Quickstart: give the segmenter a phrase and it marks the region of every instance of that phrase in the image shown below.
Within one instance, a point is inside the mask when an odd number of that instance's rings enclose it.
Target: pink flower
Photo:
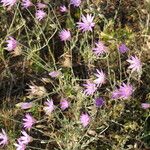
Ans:
[[[0,133],[0,146],[3,147],[8,144],[8,138],[6,132],[5,133],[4,129],[2,129],[2,133]]]
[[[12,37],[10,35],[8,40],[6,40],[7,44],[6,50],[7,49],[9,51],[13,51],[17,46],[17,41]]]
[[[45,105],[48,105],[43,108],[43,109],[47,115],[50,115],[54,109],[54,104],[52,98],[51,100],[47,100],[47,102],[45,102]]]
[[[76,7],[79,7],[81,3],[81,0],[70,0],[70,4],[71,4]]]
[[[31,102],[22,102],[16,105],[19,107],[21,107],[21,109],[28,109],[32,107],[33,105],[33,103]]]
[[[61,72],[59,71],[53,71],[48,74],[53,78],[57,78],[56,77],[60,76]]]
[[[141,106],[143,109],[146,109],[150,108],[150,104],[148,103],[142,103]]]
[[[60,12],[64,12],[62,13],[67,12],[67,9],[65,5],[61,5],[63,6],[60,6]]]
[[[80,119],[80,121],[83,126],[84,127],[85,127],[89,124],[91,119],[90,120],[90,116],[86,113],[82,113],[84,114],[81,114]]]
[[[31,116],[32,115],[26,114],[24,119],[22,120],[24,121],[23,124],[23,125],[25,129],[29,129],[30,130],[35,123],[36,123],[36,120]]]
[[[122,54],[127,52],[128,50],[129,52],[129,49],[126,45],[122,43],[122,44],[119,45],[119,52],[122,53]]]
[[[7,7],[7,6],[11,8],[14,4],[15,6],[15,4],[17,0],[1,0],[1,3],[3,3],[3,6]]]
[[[67,41],[68,39],[68,42],[71,38],[71,34],[69,30],[63,29],[63,30],[59,32],[59,36],[62,42],[63,41]]]
[[[22,136],[18,139],[21,143],[26,145],[30,142],[32,141],[32,137],[28,135],[25,131],[21,131],[21,133],[24,135]]]
[[[17,143],[14,143],[14,146],[16,146],[16,150],[25,150],[26,149],[26,145],[22,143],[20,139],[16,140],[18,141],[18,145]]]
[[[77,28],[78,26],[79,30],[82,30],[82,32],[88,31],[92,31],[92,29],[95,25],[94,21],[93,23],[94,16],[90,15],[92,14],[88,14],[87,13],[86,18],[83,14],[81,18],[82,22],[78,22],[77,24]]]
[[[135,56],[131,56],[131,58],[126,61],[130,63],[130,66],[127,68],[131,69],[131,72],[138,71],[136,72],[140,73],[142,69],[142,65],[140,60],[139,60],[137,56],[133,57]]]
[[[94,54],[98,56],[103,54],[107,52],[107,48],[104,44],[104,43],[100,41],[97,43],[95,43],[96,47],[92,49]]]
[[[112,93],[112,99],[119,99],[120,97],[120,93],[119,89],[115,89]]]
[[[60,103],[60,106],[62,110],[64,110],[68,108],[69,107],[69,103],[66,99],[62,99]]]
[[[34,4],[29,0],[22,0],[22,4],[23,8],[27,8],[26,9]]]
[[[37,3],[38,10],[39,9],[43,9],[47,7],[47,5],[43,3],[39,3],[41,2]]]
[[[37,10],[35,14],[36,19],[40,21],[44,19],[45,18],[47,14],[42,10]]]
[[[98,85],[99,86],[100,86],[105,83],[106,78],[105,73],[101,70],[96,69],[97,73],[94,75],[98,78],[94,80],[94,83]]]
[[[93,83],[89,81],[88,80],[86,84],[83,84],[83,86],[87,89],[84,90],[84,94],[89,95],[93,95],[94,93],[97,89],[96,84]]]

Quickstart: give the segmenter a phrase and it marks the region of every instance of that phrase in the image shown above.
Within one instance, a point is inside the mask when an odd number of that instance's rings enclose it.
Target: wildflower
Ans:
[[[37,10],[35,14],[36,19],[39,21],[43,20],[46,16],[47,14],[42,10]]]
[[[21,133],[24,135],[20,137],[19,140],[21,143],[26,145],[27,144],[32,141],[32,137],[28,135],[25,131],[21,131]]]
[[[129,50],[127,46],[125,44],[121,44],[119,47],[119,52],[123,54],[124,53],[128,51]]]
[[[51,100],[47,100],[47,102],[45,102],[45,105],[48,105],[43,108],[43,109],[47,115],[50,115],[54,109],[54,104],[52,98]]]
[[[137,71],[138,73],[141,72],[142,68],[142,66],[141,62],[136,55],[134,58],[134,56],[130,56],[132,57],[126,61],[130,63],[130,66],[127,68],[131,69],[131,72]]]
[[[38,2],[37,5],[38,9],[43,9],[47,7],[47,5],[43,3]]]
[[[94,75],[98,78],[94,80],[94,83],[98,85],[99,86],[100,86],[105,83],[105,79],[106,79],[105,73],[101,70],[96,69],[97,73]]]
[[[70,4],[71,4],[76,7],[79,7],[81,3],[81,0],[70,0]]]
[[[150,108],[150,104],[148,103],[142,103],[141,106],[143,109],[146,109]]]
[[[62,73],[59,71],[53,71],[48,74],[53,78],[59,77],[58,76]]]
[[[64,12],[62,13],[67,12],[67,9],[65,5],[61,5],[63,6],[60,6],[60,12]]]
[[[95,103],[96,107],[100,107],[104,105],[104,100],[101,96],[99,99],[98,97],[95,101]]]
[[[89,124],[91,119],[90,120],[90,116],[86,113],[82,113],[80,117],[80,121],[83,126],[84,127],[85,127]]]
[[[62,99],[60,103],[60,106],[62,110],[64,110],[68,108],[69,107],[69,103],[66,99]]]
[[[7,7],[11,8],[14,4],[15,6],[15,4],[17,0],[1,0],[1,3],[4,3],[2,5],[5,7],[9,6]]]
[[[83,84],[83,85],[86,89],[85,88],[84,94],[89,95],[93,95],[94,93],[97,89],[96,84],[93,83],[89,81],[88,80],[86,84]]]
[[[16,150],[25,150],[26,149],[26,145],[22,143],[23,142],[19,139],[16,141],[18,141],[18,145],[17,143],[14,143],[14,146],[16,146]]]
[[[27,8],[26,9],[34,4],[29,0],[22,0],[22,4],[23,8]]]
[[[92,14],[88,14],[87,13],[86,18],[83,14],[81,18],[82,22],[78,22],[77,24],[77,28],[78,26],[79,30],[82,30],[82,32],[88,31],[92,31],[92,29],[95,25],[94,21],[93,23],[94,16],[90,15]]]
[[[71,39],[71,34],[69,30],[63,29],[63,30],[59,32],[59,36],[61,40],[62,41],[66,41]]]
[[[6,50],[7,49],[9,51],[13,51],[17,46],[17,41],[12,37],[10,35],[8,40],[6,40],[7,44]]]
[[[33,105],[33,103],[31,102],[20,102],[22,103],[18,103],[17,106],[18,107],[20,107],[22,109],[28,109],[32,107]]]
[[[96,47],[92,49],[94,54],[98,56],[103,54],[107,52],[107,48],[104,44],[104,43],[100,41],[97,43],[95,43]]]
[[[133,87],[129,84],[126,84],[124,83],[120,86],[119,91],[120,98],[127,99],[132,95],[133,91]]]
[[[26,114],[24,119],[22,120],[24,121],[23,124],[23,125],[25,129],[29,129],[30,130],[35,123],[36,123],[36,120],[31,116],[32,115]]]
[[[6,133],[3,128],[2,131],[0,134],[0,146],[3,147],[8,144],[8,138]]]
[[[118,99],[120,97],[120,93],[119,89],[115,89],[112,93],[112,99]]]

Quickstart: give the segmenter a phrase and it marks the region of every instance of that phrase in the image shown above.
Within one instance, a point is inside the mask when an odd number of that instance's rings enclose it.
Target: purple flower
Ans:
[[[64,12],[62,13],[67,12],[67,9],[65,5],[61,5],[63,6],[60,6],[60,12]]]
[[[25,129],[29,129],[30,130],[35,123],[36,123],[36,120],[31,116],[32,115],[26,114],[24,119],[22,120],[24,121],[23,124],[23,125]]]
[[[63,29],[63,30],[59,32],[59,36],[61,40],[62,41],[66,41],[71,39],[71,34],[69,30]]]
[[[47,7],[47,5],[43,3],[39,3],[41,2],[37,3],[38,10],[39,9],[43,9]]]
[[[96,84],[93,83],[89,81],[88,80],[86,84],[83,84],[83,86],[87,89],[84,90],[84,94],[89,95],[93,95],[94,93],[97,89]]]
[[[92,31],[92,29],[95,25],[94,21],[93,23],[94,16],[90,15],[92,14],[88,14],[87,13],[86,18],[83,14],[81,18],[82,22],[77,22],[77,28],[78,26],[79,30],[82,30],[82,32],[88,31]]]
[[[26,145],[22,143],[20,139],[16,140],[18,141],[18,145],[17,143],[14,143],[14,146],[16,146],[16,150],[25,150],[26,149]]]
[[[9,51],[13,51],[17,46],[17,41],[12,37],[10,35],[8,40],[6,40],[7,44],[6,50],[7,49]]]
[[[101,96],[99,99],[98,97],[95,101],[95,103],[96,107],[100,107],[104,105],[104,100]]]
[[[16,105],[22,109],[28,109],[32,107],[33,105],[33,103],[31,102],[22,102]]]
[[[105,73],[101,70],[96,69],[97,73],[94,75],[98,78],[94,80],[94,83],[98,85],[99,86],[100,86],[105,83],[106,78]]]
[[[120,44],[119,48],[119,52],[123,54],[124,53],[128,51],[129,50],[127,46],[124,44]]]
[[[40,21],[44,19],[45,18],[47,14],[42,10],[37,10],[35,14],[36,19]]]
[[[116,90],[112,92],[112,98],[115,99],[120,99],[118,98],[127,99],[131,97],[129,96],[131,96],[133,92],[133,88],[132,85],[123,83],[118,89],[114,89]]]
[[[64,110],[68,108],[69,107],[69,103],[66,99],[62,99],[60,102],[60,106],[62,110]]]
[[[32,141],[32,137],[28,135],[25,131],[21,131],[21,133],[24,135],[22,136],[18,139],[21,143],[26,145],[27,144]]]
[[[8,138],[6,133],[3,128],[2,131],[0,134],[0,146],[3,147],[8,144]]]
[[[80,121],[83,126],[84,127],[85,127],[89,124],[91,119],[90,120],[90,116],[86,113],[82,113],[80,117]]]
[[[98,56],[103,54],[107,52],[107,48],[104,44],[104,43],[100,41],[97,43],[95,43],[96,47],[92,49],[94,54]]]
[[[130,66],[127,68],[131,69],[131,72],[138,71],[136,72],[140,73],[142,69],[142,65],[140,60],[139,60],[137,56],[133,57],[135,56],[131,56],[131,58],[126,61],[130,63]]]
[[[51,100],[47,100],[47,102],[44,102],[46,103],[44,104],[48,106],[43,106],[45,107],[43,109],[47,115],[50,115],[54,109],[54,104],[52,98]]]
[[[48,74],[53,78],[59,77],[58,76],[62,73],[59,71],[53,71]]]
[[[2,4],[4,7],[8,7],[7,6],[11,8],[14,4],[15,6],[15,4],[17,0],[1,0],[1,3],[4,3]]]
[[[76,7],[79,7],[81,3],[81,0],[70,0],[70,4],[71,4]]]
[[[22,4],[23,8],[27,8],[26,9],[34,4],[29,0],[22,0]]]
[[[146,109],[150,108],[150,104],[148,103],[142,103],[141,106],[143,109]]]

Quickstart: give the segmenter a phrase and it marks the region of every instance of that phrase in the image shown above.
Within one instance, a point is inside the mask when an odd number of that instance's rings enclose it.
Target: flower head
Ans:
[[[131,69],[131,72],[137,71],[138,73],[141,72],[142,68],[142,66],[141,62],[136,55],[134,58],[134,56],[130,56],[132,57],[126,61],[130,63],[130,66],[127,68]]]
[[[43,9],[47,7],[47,5],[43,3],[38,2],[37,5],[38,10],[39,9]]]
[[[96,90],[97,90],[96,84],[89,81],[86,82],[88,83],[82,85],[87,89],[84,90],[84,94],[89,95],[93,95]]]
[[[143,109],[146,109],[150,108],[150,104],[148,103],[142,103],[141,106]]]
[[[59,36],[61,40],[62,41],[66,41],[71,39],[71,34],[69,30],[63,29],[63,30],[59,32]]]
[[[19,139],[17,139],[18,143],[14,143],[14,146],[16,146],[16,150],[25,150],[26,149],[26,145],[22,143],[23,142]]]
[[[99,56],[107,52],[107,48],[104,44],[104,43],[100,41],[97,43],[95,43],[96,47],[92,49],[94,54],[98,56]]]
[[[60,6],[60,12],[64,12],[62,13],[67,12],[67,9],[65,5],[61,5],[63,6]]]
[[[0,134],[0,146],[3,147],[8,144],[8,138],[6,133],[3,128],[2,131]]]
[[[120,93],[119,89],[115,89],[112,93],[112,99],[119,99],[120,97]]]
[[[6,50],[7,49],[9,51],[13,51],[17,46],[17,41],[12,37],[10,35],[8,40],[6,40],[7,44]]]
[[[119,52],[123,54],[124,53],[128,51],[129,50],[127,46],[124,44],[120,44],[119,47]]]
[[[94,75],[98,78],[94,80],[94,83],[98,85],[99,86],[100,86],[105,83],[106,77],[105,73],[101,70],[96,69],[97,73]]]
[[[22,4],[23,8],[27,8],[26,9],[34,4],[29,0],[22,0]]]
[[[11,8],[14,4],[15,6],[15,4],[17,0],[1,0],[1,3],[4,3],[2,4],[4,7],[8,7],[7,6]]]
[[[19,140],[21,143],[26,145],[27,144],[32,141],[32,137],[28,135],[25,131],[21,131],[21,133],[24,135],[20,137]]]
[[[48,74],[53,78],[59,77],[58,76],[62,73],[59,71],[53,71]]]
[[[90,120],[90,116],[86,113],[82,113],[80,117],[80,121],[83,126],[84,127],[85,127],[89,124],[91,119]]]
[[[77,28],[78,26],[79,30],[82,30],[82,32],[88,31],[92,31],[92,29],[95,25],[94,21],[93,23],[94,16],[90,15],[92,14],[88,14],[87,13],[86,18],[83,14],[81,18],[82,22],[77,22]]]
[[[60,106],[62,110],[64,110],[68,108],[69,106],[69,101],[68,103],[67,99],[62,99],[60,102]]]
[[[44,110],[47,115],[50,115],[54,109],[55,108],[52,98],[51,100],[47,100],[45,103],[45,105],[46,105],[48,106],[44,106],[43,110]]]
[[[95,103],[96,107],[100,107],[104,105],[104,100],[101,96],[100,98],[95,99]]]
[[[18,103],[16,106],[21,108],[22,109],[28,109],[32,107],[33,105],[33,103],[31,102],[20,102],[22,103]]]
[[[29,129],[30,130],[35,123],[36,123],[36,120],[31,116],[32,115],[26,114],[24,119],[22,120],[24,121],[23,124],[23,125],[25,129]]]
[[[81,3],[81,0],[70,0],[70,4],[71,4],[76,7],[79,7]]]
[[[42,10],[37,10],[35,14],[36,19],[39,21],[43,20],[46,16],[47,14]]]

